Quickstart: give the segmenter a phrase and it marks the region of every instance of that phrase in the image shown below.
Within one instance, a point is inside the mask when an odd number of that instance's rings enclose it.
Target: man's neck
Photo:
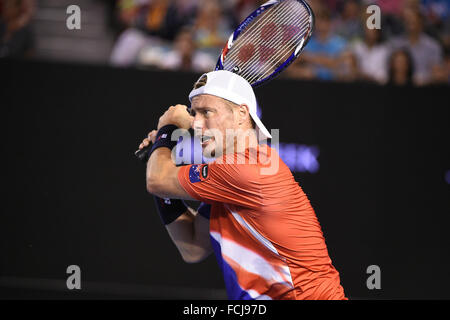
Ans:
[[[250,132],[249,134],[244,131],[245,132],[241,132],[238,134],[233,139],[234,141],[227,144],[227,146],[224,151],[223,155],[230,156],[228,155],[243,153],[248,149],[255,148],[257,148],[259,144],[256,134],[254,132]]]
[[[253,132],[249,135],[239,135],[234,144],[235,150],[238,153],[242,153],[246,150],[250,148],[256,148],[259,144],[256,136]]]

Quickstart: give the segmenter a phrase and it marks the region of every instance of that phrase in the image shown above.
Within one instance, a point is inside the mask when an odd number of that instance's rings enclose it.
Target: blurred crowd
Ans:
[[[316,16],[315,32],[301,57],[283,73],[283,76],[300,79],[312,79],[342,81],[365,81],[383,84],[406,85],[423,85],[435,83],[449,83],[450,71],[450,0],[308,0]],[[169,70],[189,70],[197,72],[209,71],[214,67],[218,56],[233,29],[250,13],[265,1],[247,0],[118,0],[116,8],[116,14],[122,28],[111,57],[111,62],[116,65],[137,65]],[[367,13],[367,7],[372,4],[377,4],[381,10],[381,29],[368,29],[366,22],[371,13]]]
[[[209,71],[214,68],[218,56],[233,29],[244,15],[252,10],[255,6],[264,1],[196,0],[118,0],[116,9],[117,19],[122,30],[111,55],[111,62],[115,65],[120,65],[124,66],[133,65],[152,67],[169,70],[182,70],[198,72]]]
[[[299,79],[316,79],[326,81],[362,81],[398,85],[423,85],[450,82],[450,0],[307,0],[315,14],[316,22],[313,36],[299,59],[284,72],[281,76]],[[112,65],[126,67],[130,66],[148,68],[202,72],[212,70],[222,49],[231,33],[244,18],[265,1],[257,0],[120,0],[112,1],[103,0],[111,9],[111,27],[117,36],[109,59]],[[29,22],[33,12],[33,0],[0,0],[0,56],[23,56],[32,53],[33,41],[29,31]],[[368,29],[366,23],[371,13],[367,13],[367,6],[377,4],[381,10],[381,29]]]
[[[449,83],[450,69],[450,0],[381,0],[368,2],[355,0],[325,0],[310,2],[316,17],[316,27],[315,32],[300,61],[287,71],[292,78],[314,79],[346,81],[367,81],[382,84],[405,85],[425,85],[435,83]],[[372,13],[367,13],[367,6],[376,3],[381,10],[381,29],[369,29],[366,23]]]

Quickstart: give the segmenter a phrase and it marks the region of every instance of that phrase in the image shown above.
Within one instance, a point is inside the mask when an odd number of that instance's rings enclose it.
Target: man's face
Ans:
[[[193,128],[198,136],[201,134],[201,143],[204,155],[207,156],[218,157],[226,153],[226,148],[232,148],[234,145],[226,145],[231,143],[227,143],[226,134],[226,129],[238,129],[238,123],[235,115],[229,105],[222,99],[213,95],[203,94],[197,96],[192,99],[191,109],[191,113],[194,117]]]

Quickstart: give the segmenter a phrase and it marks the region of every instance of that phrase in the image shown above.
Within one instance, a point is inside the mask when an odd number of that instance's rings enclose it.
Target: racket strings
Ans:
[[[247,61],[247,64],[254,63],[255,67],[249,69],[248,66],[244,66],[243,77],[247,77],[250,83],[257,80],[264,78],[274,72],[279,66],[279,65],[289,57],[290,53],[292,53],[300,42],[303,37],[298,35],[302,35],[302,32],[298,32],[286,42],[281,45],[281,47],[276,49],[271,56],[267,61],[257,61],[257,56],[254,57],[253,61]],[[309,20],[303,20],[303,24],[298,28],[302,31],[306,31],[306,26]],[[265,45],[266,49],[268,47],[272,49],[277,40],[273,40],[266,44]],[[287,21],[293,16],[289,15],[285,16],[283,20],[279,21],[279,24],[285,23]],[[259,50],[262,51],[264,46],[260,45]]]
[[[261,29],[270,18],[274,15],[279,13],[283,8],[281,5],[269,9],[258,19],[253,20],[250,25],[243,30],[241,35],[236,41],[233,45],[233,49],[235,48],[237,49],[230,53],[230,56],[237,53],[241,47],[245,44],[249,43],[250,38],[258,35],[255,29]]]
[[[280,37],[272,37],[272,39],[268,41],[261,39],[260,34],[263,28],[270,27],[270,31],[269,29],[268,32],[275,33],[273,31],[280,29],[283,24],[291,19],[296,16],[294,12],[289,13],[280,16],[278,20],[276,25],[273,21],[269,21],[269,23],[261,23],[260,29],[253,33],[253,37],[247,38],[247,40],[243,39],[243,41],[254,42],[260,52],[262,47],[274,49],[274,45],[281,41]],[[243,70],[247,70],[246,68],[249,63],[253,63],[258,57],[261,58],[261,53],[259,55],[255,53],[254,59],[250,59],[242,65]]]
[[[294,50],[302,40],[309,29],[310,16],[309,12],[303,5],[296,1],[285,1],[263,13],[260,19],[256,20],[245,29],[233,45],[224,60],[224,68],[231,71],[237,65],[242,72],[240,75],[247,79],[251,83],[264,78],[279,67],[281,58],[290,55],[289,52]],[[244,49],[247,44],[252,51],[249,58],[243,60],[240,56],[242,50]],[[284,38],[289,38],[283,43]],[[265,36],[261,35],[264,30]]]
[[[276,70],[282,62],[286,61],[289,55],[293,52],[300,42],[303,37],[292,37],[288,42],[284,44],[282,48],[277,50],[267,61],[265,61],[263,66],[261,66],[261,70],[253,70],[259,73],[254,74],[252,78],[248,78],[250,83],[258,78],[264,78]],[[301,29],[306,31],[308,22],[309,21],[305,21],[301,28]],[[245,73],[245,77],[250,76],[248,68]],[[299,34],[305,34],[300,32]]]
[[[262,29],[268,25],[268,21],[273,23],[274,17],[278,16],[283,17],[287,16],[281,12],[284,9],[282,5],[280,5],[272,9],[270,9],[258,20],[254,20],[254,23],[249,27],[243,31],[241,37],[237,39],[230,51],[227,57],[231,60],[236,60],[236,56],[240,53],[243,46],[248,45],[253,45],[258,43],[257,39],[261,37],[261,33]],[[244,68],[245,63],[240,65]]]
[[[294,51],[304,37],[301,37],[300,40],[296,39],[291,40],[283,49],[274,54],[258,74],[255,74],[253,78],[250,78],[249,82],[253,83],[253,81],[260,79],[264,79],[276,70],[282,63],[288,59],[288,58]],[[304,26],[306,31],[308,30],[306,22]]]

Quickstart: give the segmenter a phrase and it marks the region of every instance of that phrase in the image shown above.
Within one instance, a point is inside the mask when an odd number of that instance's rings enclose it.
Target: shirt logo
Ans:
[[[208,174],[208,165],[204,165],[202,168],[202,176],[205,180],[207,178]]]
[[[204,164],[200,165],[192,165],[189,170],[189,178],[191,183],[194,183],[206,180],[208,176],[208,165]]]

